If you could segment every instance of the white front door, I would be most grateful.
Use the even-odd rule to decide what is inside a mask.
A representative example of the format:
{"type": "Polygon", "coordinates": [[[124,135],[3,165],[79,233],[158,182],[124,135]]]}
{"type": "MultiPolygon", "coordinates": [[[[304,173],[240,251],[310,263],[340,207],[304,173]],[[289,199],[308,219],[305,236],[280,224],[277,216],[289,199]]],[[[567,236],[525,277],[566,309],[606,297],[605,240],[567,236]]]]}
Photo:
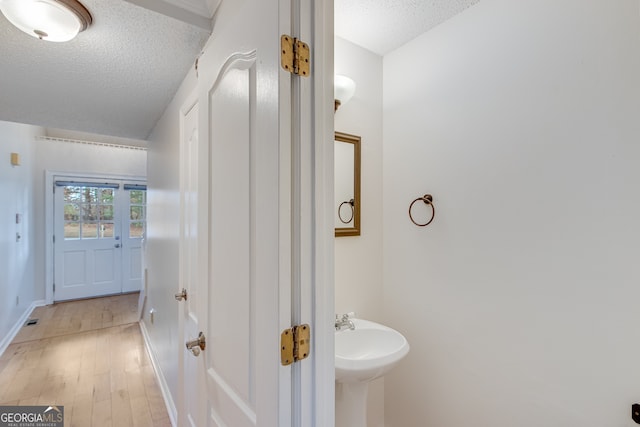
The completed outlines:
{"type": "Polygon", "coordinates": [[[54,207],[54,300],[59,301],[115,294],[140,289],[142,275],[140,245],[145,222],[144,215],[144,200],[146,189],[143,185],[127,183],[121,180],[71,179],[56,177],[55,182],[54,207]],[[135,190],[125,189],[125,185],[134,186],[135,190]],[[130,220],[131,212],[136,216],[135,221],[130,220]],[[141,204],[134,203],[142,198],[141,204]]]}
{"type": "MultiPolygon", "coordinates": [[[[243,427],[329,426],[333,424],[333,377],[332,276],[323,263],[331,263],[333,230],[331,220],[332,178],[324,169],[333,156],[332,102],[320,113],[314,113],[312,77],[302,83],[280,68],[280,35],[291,34],[296,27],[312,28],[313,12],[308,6],[298,7],[286,0],[222,1],[215,14],[213,34],[198,61],[197,93],[181,110],[181,203],[180,288],[187,289],[187,300],[180,302],[183,337],[180,356],[182,378],[178,409],[180,425],[243,427]],[[280,333],[295,323],[312,323],[312,346],[309,359],[288,367],[280,364],[280,333]],[[204,350],[193,353],[183,343],[195,340],[201,332],[207,342],[204,350]],[[314,118],[326,112],[328,117],[316,129],[314,118]],[[306,15],[307,21],[301,25],[299,16],[306,15]]],[[[330,90],[330,85],[321,81],[317,85],[322,100],[330,90]]],[[[327,17],[333,12],[330,4],[322,13],[327,17]]]]}

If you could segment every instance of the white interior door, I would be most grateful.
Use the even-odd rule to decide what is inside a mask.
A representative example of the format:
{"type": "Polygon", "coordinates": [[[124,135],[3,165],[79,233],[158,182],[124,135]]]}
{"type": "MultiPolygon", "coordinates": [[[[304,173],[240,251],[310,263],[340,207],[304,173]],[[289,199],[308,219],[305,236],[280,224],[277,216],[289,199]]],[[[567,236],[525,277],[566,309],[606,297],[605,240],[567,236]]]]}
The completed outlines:
{"type": "MultiPolygon", "coordinates": [[[[184,341],[193,341],[202,332],[207,347],[196,356],[182,345],[180,359],[183,374],[179,405],[181,425],[244,427],[332,426],[333,422],[333,355],[332,264],[326,270],[324,263],[332,263],[332,178],[324,168],[333,160],[332,102],[322,102],[331,90],[329,82],[320,80],[313,90],[313,77],[303,84],[280,68],[280,36],[303,26],[310,35],[315,9],[326,19],[332,15],[332,3],[319,2],[316,9],[285,0],[221,1],[215,14],[213,35],[198,62],[197,100],[182,110],[181,212],[181,284],[189,297],[181,304],[184,341]],[[280,332],[296,323],[311,323],[318,318],[322,324],[312,327],[313,334],[310,360],[291,366],[280,366],[280,332]],[[315,106],[313,93],[322,93],[320,102],[315,106]],[[315,118],[324,115],[319,127],[315,127],[315,118]],[[300,24],[302,14],[308,19],[300,24]]],[[[329,55],[332,35],[325,31],[332,25],[322,20],[316,31],[324,37],[319,59],[329,55]]]]}
{"type": "MultiPolygon", "coordinates": [[[[272,289],[271,298],[279,293],[278,282],[278,247],[270,247],[266,254],[260,240],[277,242],[278,219],[276,203],[279,199],[277,177],[258,167],[257,156],[268,159],[268,148],[260,154],[255,118],[250,114],[256,107],[256,86],[257,66],[255,52],[245,52],[235,57],[223,67],[209,93],[209,128],[211,141],[209,159],[211,178],[209,185],[210,212],[209,225],[209,263],[208,330],[211,350],[205,359],[208,401],[209,425],[256,426],[257,420],[256,389],[260,366],[256,357],[256,346],[261,334],[269,334],[278,330],[278,314],[275,310],[259,319],[260,309],[268,304],[268,300],[261,300],[258,294],[261,289],[272,289]],[[267,196],[262,207],[258,199],[267,196]]],[[[277,133],[271,142],[277,154],[278,142],[277,133]]],[[[276,381],[272,390],[278,390],[276,381]]],[[[277,163],[270,168],[277,170],[277,163]]]]}
{"type": "MultiPolygon", "coordinates": [[[[114,294],[140,289],[142,276],[140,243],[141,239],[130,235],[130,230],[134,230],[142,223],[129,221],[127,212],[131,209],[129,197],[131,192],[123,189],[126,183],[120,180],[70,179],[57,178],[55,182],[54,205],[54,301],[60,301],[114,294]]],[[[140,206],[135,206],[135,210],[140,210],[140,206]]]]}
{"type": "Polygon", "coordinates": [[[185,390],[187,424],[202,426],[287,426],[291,419],[291,367],[281,367],[279,359],[279,338],[282,325],[291,326],[291,299],[280,305],[281,299],[290,289],[290,266],[291,248],[288,228],[283,229],[283,223],[289,223],[290,187],[280,181],[280,158],[288,139],[282,138],[279,124],[281,108],[289,114],[291,110],[279,104],[279,0],[249,0],[242,2],[223,2],[216,14],[215,34],[199,60],[198,95],[198,163],[197,202],[184,201],[185,206],[197,205],[197,277],[193,278],[197,295],[187,310],[189,318],[185,318],[187,339],[192,340],[202,331],[206,339],[206,348],[197,358],[184,348],[185,376],[191,380],[192,391],[185,390]]]}

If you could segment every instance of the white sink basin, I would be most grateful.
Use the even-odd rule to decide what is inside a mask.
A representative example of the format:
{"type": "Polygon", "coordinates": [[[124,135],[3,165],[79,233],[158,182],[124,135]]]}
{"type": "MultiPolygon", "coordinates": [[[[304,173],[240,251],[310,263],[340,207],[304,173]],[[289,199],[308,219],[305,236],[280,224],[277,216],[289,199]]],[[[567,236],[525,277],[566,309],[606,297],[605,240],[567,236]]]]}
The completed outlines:
{"type": "Polygon", "coordinates": [[[395,330],[374,322],[361,319],[351,319],[355,326],[355,330],[345,329],[335,332],[335,367],[336,381],[343,383],[368,382],[385,374],[408,354],[410,347],[404,336],[395,330]]]}

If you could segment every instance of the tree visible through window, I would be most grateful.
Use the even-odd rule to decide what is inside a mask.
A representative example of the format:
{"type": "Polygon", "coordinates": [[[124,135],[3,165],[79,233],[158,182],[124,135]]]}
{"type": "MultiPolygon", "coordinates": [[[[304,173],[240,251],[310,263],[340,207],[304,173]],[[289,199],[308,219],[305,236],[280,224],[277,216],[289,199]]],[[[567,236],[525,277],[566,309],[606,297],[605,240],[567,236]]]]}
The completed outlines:
{"type": "Polygon", "coordinates": [[[146,190],[131,190],[130,195],[129,236],[131,238],[142,238],[144,234],[146,222],[146,190]]]}
{"type": "Polygon", "coordinates": [[[65,239],[83,239],[114,238],[114,189],[110,188],[105,188],[85,186],[64,186],[64,235],[65,239]]]}

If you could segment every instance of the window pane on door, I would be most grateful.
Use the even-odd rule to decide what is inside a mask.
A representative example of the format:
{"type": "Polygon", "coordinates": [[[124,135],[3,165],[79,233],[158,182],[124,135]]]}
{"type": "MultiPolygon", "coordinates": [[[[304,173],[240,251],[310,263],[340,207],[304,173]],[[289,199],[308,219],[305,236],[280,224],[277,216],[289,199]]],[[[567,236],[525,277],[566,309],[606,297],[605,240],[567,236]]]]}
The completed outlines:
{"type": "Polygon", "coordinates": [[[94,203],[98,201],[99,188],[91,187],[82,187],[83,191],[82,190],[83,198],[83,202],[90,203],[94,203]]]}
{"type": "Polygon", "coordinates": [[[70,220],[77,221],[79,218],[80,209],[79,205],[75,204],[65,204],[64,209],[64,217],[65,221],[72,221],[70,220]]]}
{"type": "Polygon", "coordinates": [[[98,220],[98,205],[92,204],[86,204],[84,205],[83,206],[83,221],[87,222],[88,221],[94,221],[98,220]]]}
{"type": "Polygon", "coordinates": [[[144,218],[144,207],[140,206],[131,206],[130,211],[130,219],[133,220],[143,220],[144,218]]]}
{"type": "Polygon", "coordinates": [[[113,204],[114,194],[114,190],[112,189],[101,189],[100,192],[100,203],[107,204],[113,204]]]}
{"type": "Polygon", "coordinates": [[[142,238],[144,233],[144,223],[142,222],[131,222],[130,225],[129,237],[132,238],[142,238]]]}
{"type": "Polygon", "coordinates": [[[77,186],[63,186],[65,204],[64,205],[64,235],[65,239],[90,239],[115,238],[115,212],[114,207],[116,191],[112,188],[77,186]]]}
{"type": "Polygon", "coordinates": [[[144,235],[146,223],[146,190],[129,190],[129,238],[142,238],[144,235]]]}
{"type": "Polygon", "coordinates": [[[84,239],[94,239],[98,237],[98,225],[97,223],[93,223],[83,222],[81,225],[81,238],[84,239]]]}
{"type": "Polygon", "coordinates": [[[114,237],[114,224],[112,223],[106,223],[102,222],[100,223],[99,236],[101,238],[110,238],[114,237]]]}
{"type": "Polygon", "coordinates": [[[82,193],[82,189],[81,187],[69,186],[65,186],[63,192],[64,190],[64,201],[67,202],[81,202],[83,198],[82,193]]]}
{"type": "Polygon", "coordinates": [[[142,204],[140,205],[146,204],[145,195],[146,197],[146,191],[144,190],[131,190],[130,193],[130,202],[132,205],[135,204],[142,204]]]}
{"type": "Polygon", "coordinates": [[[99,210],[100,212],[100,220],[103,221],[113,221],[114,217],[114,212],[113,205],[107,205],[103,206],[100,206],[99,210]]]}
{"type": "Polygon", "coordinates": [[[64,238],[67,239],[79,239],[80,237],[80,223],[78,222],[71,222],[65,221],[64,228],[64,238]]]}

